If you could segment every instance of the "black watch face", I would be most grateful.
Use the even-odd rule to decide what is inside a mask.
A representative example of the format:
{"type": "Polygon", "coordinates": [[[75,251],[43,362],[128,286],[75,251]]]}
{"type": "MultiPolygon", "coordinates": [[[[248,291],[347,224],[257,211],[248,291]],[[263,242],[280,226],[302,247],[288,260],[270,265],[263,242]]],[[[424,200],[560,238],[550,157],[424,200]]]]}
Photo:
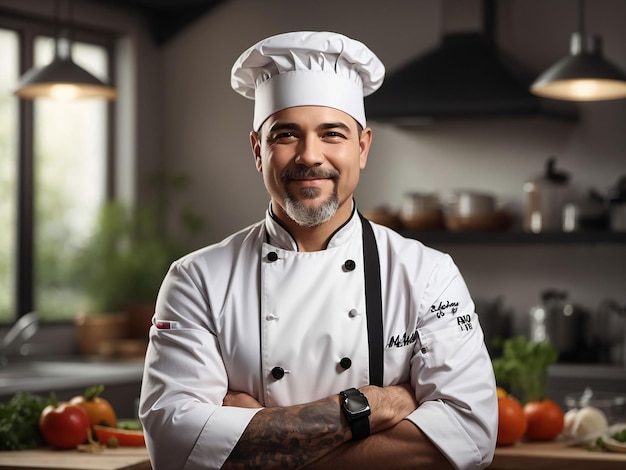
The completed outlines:
{"type": "Polygon", "coordinates": [[[368,404],[360,397],[352,397],[345,400],[345,405],[347,410],[352,413],[357,413],[363,411],[368,408],[368,404]]]}

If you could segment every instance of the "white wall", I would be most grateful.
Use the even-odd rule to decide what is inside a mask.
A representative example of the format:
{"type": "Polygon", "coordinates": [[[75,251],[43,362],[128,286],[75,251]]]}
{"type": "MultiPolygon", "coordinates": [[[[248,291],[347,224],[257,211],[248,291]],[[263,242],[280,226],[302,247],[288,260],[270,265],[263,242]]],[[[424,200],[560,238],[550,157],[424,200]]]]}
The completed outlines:
{"type": "MultiPolygon", "coordinates": [[[[213,242],[261,217],[268,201],[260,176],[255,171],[248,141],[253,104],[229,89],[229,73],[233,62],[244,49],[266,36],[288,30],[307,29],[337,30],[367,43],[379,56],[390,71],[437,44],[441,34],[463,22],[458,0],[390,0],[378,2],[319,0],[315,2],[233,0],[202,18],[167,44],[163,50],[164,72],[164,157],[174,169],[184,169],[195,177],[197,205],[211,220],[205,242],[213,242]]],[[[626,101],[581,104],[581,120],[574,124],[542,118],[475,119],[436,121],[433,125],[408,130],[373,122],[374,142],[356,199],[362,209],[385,204],[398,209],[404,192],[472,188],[492,191],[504,202],[521,207],[523,181],[541,171],[547,156],[556,155],[560,166],[572,172],[574,184],[604,190],[615,183],[619,175],[626,174],[626,101]]],[[[626,305],[626,250],[624,246],[440,246],[454,255],[476,298],[493,298],[502,294],[505,304],[522,316],[539,299],[539,291],[546,287],[567,288],[572,299],[593,310],[603,297],[612,297],[626,305]]],[[[576,3],[570,0],[498,0],[500,47],[536,75],[569,51],[569,35],[576,30],[576,3]]],[[[587,3],[587,28],[603,36],[605,54],[626,70],[626,0],[597,0],[587,3]]]]}

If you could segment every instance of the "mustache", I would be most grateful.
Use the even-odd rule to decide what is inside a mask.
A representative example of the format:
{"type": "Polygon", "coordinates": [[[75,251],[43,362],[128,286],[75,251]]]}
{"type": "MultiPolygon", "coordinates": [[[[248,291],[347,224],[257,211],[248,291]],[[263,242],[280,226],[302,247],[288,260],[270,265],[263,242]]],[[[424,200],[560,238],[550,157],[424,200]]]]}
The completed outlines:
{"type": "Polygon", "coordinates": [[[336,180],[339,176],[339,172],[334,169],[321,168],[315,167],[298,166],[285,169],[281,175],[281,181],[287,181],[297,179],[331,179],[336,180]]]}

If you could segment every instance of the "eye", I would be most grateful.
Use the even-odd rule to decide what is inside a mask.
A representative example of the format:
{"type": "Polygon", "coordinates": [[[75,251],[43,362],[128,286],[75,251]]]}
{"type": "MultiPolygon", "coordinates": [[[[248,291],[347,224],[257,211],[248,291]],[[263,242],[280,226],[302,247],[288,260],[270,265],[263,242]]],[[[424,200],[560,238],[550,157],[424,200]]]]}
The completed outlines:
{"type": "Polygon", "coordinates": [[[288,131],[278,134],[277,134],[276,138],[286,138],[295,137],[295,133],[288,131]]]}
{"type": "Polygon", "coordinates": [[[274,133],[270,136],[269,140],[273,142],[277,142],[290,141],[298,137],[297,136],[293,131],[285,131],[281,132],[274,133]]]}
{"type": "Polygon", "coordinates": [[[323,136],[325,138],[333,140],[341,139],[345,139],[346,138],[345,134],[335,130],[331,131],[327,131],[323,136]]]}

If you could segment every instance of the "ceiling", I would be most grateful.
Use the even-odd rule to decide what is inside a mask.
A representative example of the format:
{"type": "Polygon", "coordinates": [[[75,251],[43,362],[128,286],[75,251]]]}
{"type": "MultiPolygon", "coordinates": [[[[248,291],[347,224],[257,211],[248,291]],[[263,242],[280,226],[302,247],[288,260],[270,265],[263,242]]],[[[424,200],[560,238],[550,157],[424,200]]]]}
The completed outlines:
{"type": "Polygon", "coordinates": [[[137,12],[146,22],[151,32],[153,39],[158,45],[162,45],[195,20],[210,10],[225,2],[227,0],[91,0],[91,1],[108,5],[115,5],[125,7],[137,12]]]}

